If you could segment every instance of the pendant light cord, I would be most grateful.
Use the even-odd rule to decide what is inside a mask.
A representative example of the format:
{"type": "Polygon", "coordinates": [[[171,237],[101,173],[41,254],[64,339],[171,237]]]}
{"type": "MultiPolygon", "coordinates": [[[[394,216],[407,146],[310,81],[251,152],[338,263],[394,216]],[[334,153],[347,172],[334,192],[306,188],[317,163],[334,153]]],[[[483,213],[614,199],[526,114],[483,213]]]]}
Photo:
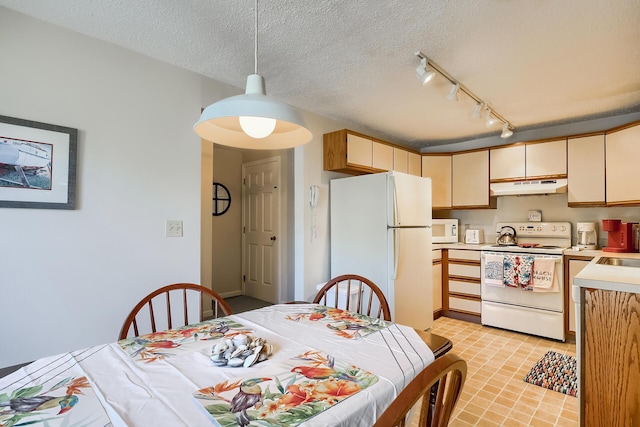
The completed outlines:
{"type": "Polygon", "coordinates": [[[254,54],[255,70],[254,74],[258,74],[258,0],[255,0],[255,20],[254,49],[254,54]]]}

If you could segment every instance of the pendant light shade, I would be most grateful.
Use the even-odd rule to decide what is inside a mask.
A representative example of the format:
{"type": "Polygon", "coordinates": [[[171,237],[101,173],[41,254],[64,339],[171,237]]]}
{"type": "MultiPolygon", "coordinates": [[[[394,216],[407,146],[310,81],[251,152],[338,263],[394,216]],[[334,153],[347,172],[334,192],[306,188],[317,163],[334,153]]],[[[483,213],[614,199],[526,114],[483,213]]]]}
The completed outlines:
{"type": "Polygon", "coordinates": [[[194,127],[194,131],[202,138],[219,144],[238,148],[255,149],[285,149],[310,142],[313,134],[306,128],[302,116],[292,107],[284,103],[272,99],[266,96],[263,76],[256,74],[248,76],[245,94],[226,98],[207,107],[194,127]],[[272,132],[255,130],[256,121],[258,129],[266,123],[268,127],[272,126],[272,132]]]}
{"type": "Polygon", "coordinates": [[[264,78],[257,72],[258,33],[257,0],[255,0],[255,74],[248,75],[245,94],[227,98],[210,105],[203,111],[199,120],[194,126],[194,131],[202,138],[221,145],[247,149],[286,149],[310,142],[313,136],[305,124],[301,114],[289,105],[267,97],[264,78]]]}

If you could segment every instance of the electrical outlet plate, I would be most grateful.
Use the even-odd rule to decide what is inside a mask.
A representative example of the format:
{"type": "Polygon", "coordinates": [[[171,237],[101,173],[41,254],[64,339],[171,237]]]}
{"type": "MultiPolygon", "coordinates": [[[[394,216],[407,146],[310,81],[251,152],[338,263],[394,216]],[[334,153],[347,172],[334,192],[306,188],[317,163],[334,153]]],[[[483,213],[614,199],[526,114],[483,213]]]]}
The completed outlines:
{"type": "Polygon", "coordinates": [[[165,237],[183,237],[183,222],[180,220],[167,220],[165,224],[165,237]]]}

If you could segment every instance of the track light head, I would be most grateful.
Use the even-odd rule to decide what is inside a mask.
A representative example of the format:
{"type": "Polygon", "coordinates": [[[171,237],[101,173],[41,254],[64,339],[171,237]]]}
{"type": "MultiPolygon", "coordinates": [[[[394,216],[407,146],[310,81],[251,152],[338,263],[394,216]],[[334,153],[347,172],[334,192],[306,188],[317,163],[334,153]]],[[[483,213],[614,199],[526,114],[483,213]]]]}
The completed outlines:
{"type": "Polygon", "coordinates": [[[421,63],[416,69],[416,74],[419,81],[424,85],[425,85],[431,81],[435,75],[434,71],[428,68],[428,62],[426,58],[421,58],[421,63]]]}
{"type": "Polygon", "coordinates": [[[513,131],[510,128],[509,123],[507,123],[505,122],[502,127],[502,132],[500,136],[504,139],[511,137],[513,135],[513,131]]]}
{"type": "Polygon", "coordinates": [[[455,85],[453,82],[450,90],[446,97],[448,100],[453,101],[457,101],[458,99],[457,92],[458,94],[459,88],[459,84],[455,83],[455,85]]]}
{"type": "Polygon", "coordinates": [[[474,119],[480,119],[481,117],[481,111],[484,105],[483,103],[477,103],[471,113],[471,117],[474,119]]]}

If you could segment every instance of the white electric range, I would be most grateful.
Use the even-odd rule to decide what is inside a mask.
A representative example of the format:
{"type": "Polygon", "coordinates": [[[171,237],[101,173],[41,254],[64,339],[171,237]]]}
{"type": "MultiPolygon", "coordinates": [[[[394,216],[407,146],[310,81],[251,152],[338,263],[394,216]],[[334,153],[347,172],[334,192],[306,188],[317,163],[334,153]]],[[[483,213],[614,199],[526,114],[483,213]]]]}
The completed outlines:
{"type": "Polygon", "coordinates": [[[496,224],[496,235],[499,235],[503,227],[512,227],[515,232],[516,244],[506,245],[486,245],[481,247],[481,274],[482,324],[564,341],[565,337],[564,313],[565,299],[562,253],[571,246],[571,222],[505,222],[496,224]],[[520,287],[499,286],[488,284],[485,262],[487,255],[514,256],[522,257],[529,254],[534,257],[534,266],[536,259],[551,259],[555,261],[553,270],[554,292],[540,292],[524,290],[520,287]]]}

